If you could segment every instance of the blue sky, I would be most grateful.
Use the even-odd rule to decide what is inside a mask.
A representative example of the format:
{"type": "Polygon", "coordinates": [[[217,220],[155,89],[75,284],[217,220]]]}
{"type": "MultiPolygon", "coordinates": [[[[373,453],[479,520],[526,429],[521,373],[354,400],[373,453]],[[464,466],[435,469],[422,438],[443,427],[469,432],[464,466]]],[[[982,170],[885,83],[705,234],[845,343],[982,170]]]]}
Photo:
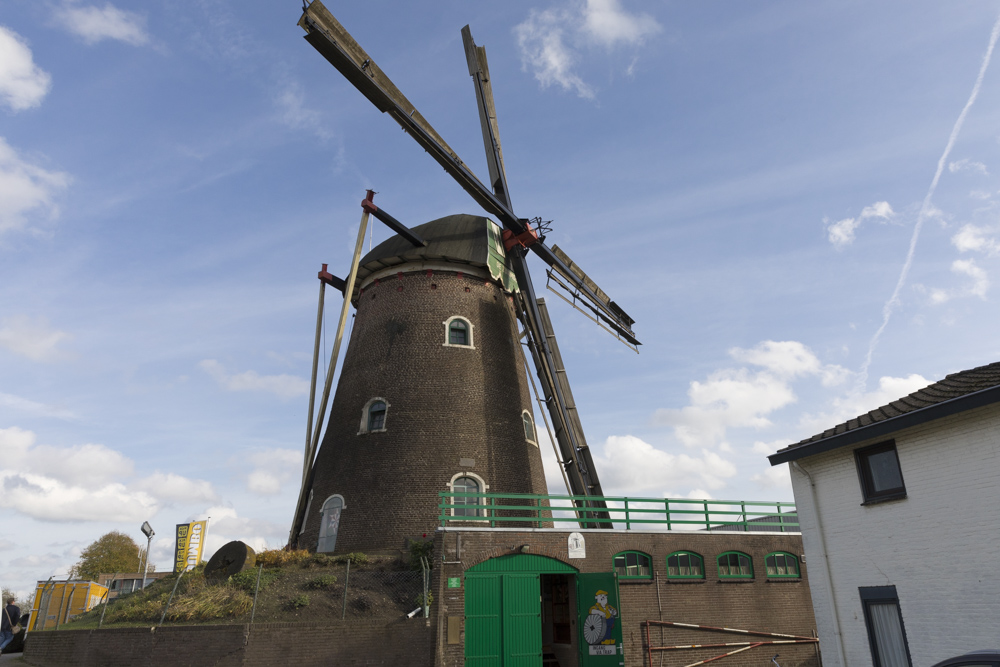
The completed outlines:
{"type": "MultiPolygon", "coordinates": [[[[1000,72],[986,60],[999,2],[642,3],[626,0],[544,0],[534,3],[339,1],[327,5],[474,171],[486,175],[477,111],[459,34],[465,23],[488,50],[512,201],[519,215],[554,220],[550,236],[635,318],[642,354],[633,354],[557,299],[549,298],[554,324],[606,493],[630,495],[792,500],[785,469],[768,467],[766,454],[954,372],[1000,360],[995,282],[1000,278],[1000,72]]],[[[299,2],[208,0],[98,3],[48,0],[3,4],[0,15],[0,583],[21,590],[72,565],[84,545],[112,528],[135,534],[144,519],[158,529],[152,560],[167,567],[174,523],[211,515],[210,550],[231,539],[283,545],[297,494],[320,263],[346,274],[365,188],[377,189],[376,203],[410,225],[477,207],[389,118],[381,115],[302,39],[299,2]]]]}

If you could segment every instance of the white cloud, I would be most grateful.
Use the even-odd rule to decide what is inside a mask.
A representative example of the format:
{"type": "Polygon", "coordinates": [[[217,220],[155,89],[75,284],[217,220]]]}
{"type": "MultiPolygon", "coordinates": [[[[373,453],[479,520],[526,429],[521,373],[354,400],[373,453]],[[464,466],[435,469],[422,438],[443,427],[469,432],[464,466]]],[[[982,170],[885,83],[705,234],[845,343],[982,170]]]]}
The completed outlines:
{"type": "Polygon", "coordinates": [[[130,492],[122,483],[113,483],[94,489],[68,485],[56,479],[28,473],[0,473],[0,506],[36,519],[61,522],[70,521],[123,521],[132,522],[145,520],[159,509],[155,499],[143,492],[130,492]]]}
{"type": "Polygon", "coordinates": [[[30,450],[26,468],[34,473],[55,479],[72,486],[88,489],[97,489],[105,485],[132,475],[134,467],[132,460],[119,452],[99,444],[84,444],[70,447],[57,447],[49,445],[37,445],[30,450]]]}
{"type": "Polygon", "coordinates": [[[962,171],[969,171],[984,175],[988,175],[987,167],[984,163],[970,160],[968,157],[960,160],[949,162],[948,167],[950,173],[954,173],[962,171]]]}
{"type": "Polygon", "coordinates": [[[57,418],[60,419],[75,419],[78,415],[67,409],[34,401],[10,394],[0,392],[0,406],[28,414],[32,415],[57,418]]]}
{"type": "Polygon", "coordinates": [[[216,496],[210,484],[202,480],[190,480],[178,475],[157,473],[127,485],[134,474],[134,462],[120,452],[99,444],[86,444],[69,447],[36,444],[36,436],[33,432],[15,427],[0,429],[0,507],[16,511],[32,518],[51,521],[130,521],[147,519],[154,515],[165,500],[196,502],[216,501],[216,496]]]}
{"type": "MultiPolygon", "coordinates": [[[[831,426],[845,422],[905,396],[931,384],[929,380],[918,374],[911,374],[905,377],[884,376],[880,378],[878,388],[870,392],[861,392],[853,391],[841,397],[835,398],[830,402],[831,409],[823,413],[802,415],[799,425],[806,437],[823,431],[831,426]]],[[[786,442],[782,446],[790,444],[786,442]]]]}
{"type": "Polygon", "coordinates": [[[210,519],[204,557],[206,561],[219,547],[232,540],[242,540],[258,551],[266,548],[268,544],[286,544],[288,535],[288,527],[271,522],[239,516],[235,508],[228,506],[213,506],[193,518],[197,520],[210,519]]]}
{"type": "Polygon", "coordinates": [[[782,465],[765,468],[762,472],[751,476],[750,480],[762,488],[769,490],[791,490],[791,482],[786,463],[782,465]]]}
{"type": "Polygon", "coordinates": [[[951,266],[951,271],[958,275],[966,276],[972,279],[971,283],[963,287],[949,290],[941,288],[935,288],[930,291],[930,299],[932,304],[941,304],[956,298],[968,296],[974,296],[985,299],[990,286],[990,281],[986,271],[977,265],[973,258],[965,260],[955,260],[951,266]]]}
{"type": "Polygon", "coordinates": [[[133,488],[149,493],[158,499],[188,503],[205,502],[215,502],[218,498],[216,493],[210,482],[203,480],[191,479],[172,473],[162,473],[158,471],[153,474],[132,484],[133,488]]]}
{"type": "Polygon", "coordinates": [[[735,476],[737,471],[734,465],[714,452],[702,450],[701,456],[675,455],[656,448],[635,436],[610,436],[605,442],[599,456],[595,457],[595,464],[600,472],[603,490],[609,495],[624,493],[631,495],[664,496],[675,493],[674,489],[698,486],[713,489],[722,488],[725,479],[735,476]]]}
{"type": "Polygon", "coordinates": [[[5,551],[13,549],[17,546],[14,542],[0,537],[0,551],[5,551]]]}
{"type": "Polygon", "coordinates": [[[254,371],[246,371],[242,373],[232,374],[227,373],[224,367],[217,360],[208,359],[200,362],[199,366],[204,370],[221,386],[231,391],[263,391],[272,393],[283,399],[290,398],[307,394],[309,389],[309,381],[289,374],[272,375],[260,375],[254,371]]]}
{"type": "Polygon", "coordinates": [[[107,2],[103,8],[92,6],[79,6],[72,2],[65,2],[62,6],[55,10],[55,18],[60,24],[71,32],[83,38],[86,44],[94,44],[106,39],[113,39],[137,46],[148,43],[149,37],[145,29],[145,20],[137,14],[120,9],[107,2]]]}
{"type": "Polygon", "coordinates": [[[648,36],[658,33],[662,28],[653,17],[647,14],[631,14],[622,9],[620,0],[587,0],[583,13],[583,31],[594,40],[609,48],[621,43],[639,44],[648,36]]]}
{"type": "Polygon", "coordinates": [[[860,220],[853,218],[847,218],[831,224],[827,227],[829,241],[838,249],[848,246],[855,240],[855,231],[860,224],[860,220]]]}
{"type": "Polygon", "coordinates": [[[293,129],[305,130],[314,134],[321,139],[329,139],[333,137],[333,133],[329,129],[329,124],[324,121],[319,111],[306,107],[305,96],[302,86],[297,82],[284,82],[284,87],[277,96],[276,103],[279,109],[281,122],[293,129]]]}
{"type": "Polygon", "coordinates": [[[6,232],[20,230],[27,226],[27,217],[30,212],[40,211],[47,214],[49,218],[55,218],[59,213],[54,200],[56,192],[68,186],[70,179],[66,173],[49,171],[24,159],[8,144],[4,138],[0,136],[0,235],[6,232]]]}
{"type": "Polygon", "coordinates": [[[34,361],[54,361],[61,356],[58,346],[61,342],[70,338],[68,333],[51,328],[46,320],[42,318],[34,319],[24,315],[17,315],[0,320],[0,346],[34,361]]]}
{"type": "Polygon", "coordinates": [[[895,217],[895,213],[889,203],[885,201],[880,201],[864,208],[858,218],[847,218],[827,225],[828,239],[838,250],[852,244],[856,237],[856,231],[863,221],[871,219],[879,219],[883,221],[888,221],[895,217]]]}
{"type": "Polygon", "coordinates": [[[5,26],[0,25],[0,102],[15,112],[39,106],[51,87],[51,76],[34,63],[32,52],[23,38],[5,26]]]}
{"type": "Polygon", "coordinates": [[[966,224],[951,238],[951,243],[961,252],[980,252],[990,256],[1000,255],[1000,244],[995,235],[998,230],[988,227],[966,224]]]}
{"type": "Polygon", "coordinates": [[[270,449],[251,454],[249,459],[255,468],[247,475],[247,488],[252,492],[264,495],[276,495],[281,492],[283,484],[295,478],[300,479],[303,462],[303,453],[289,449],[270,449]]]}
{"type": "Polygon", "coordinates": [[[551,10],[540,11],[532,9],[526,21],[514,27],[514,32],[521,55],[522,67],[525,71],[532,71],[543,89],[555,84],[567,91],[575,90],[580,97],[591,99],[595,96],[594,90],[572,71],[578,56],[565,43],[564,32],[571,27],[571,19],[567,11],[551,10]]]}
{"type": "Polygon", "coordinates": [[[688,393],[690,404],[681,409],[660,409],[653,415],[656,422],[674,427],[676,436],[688,447],[722,446],[727,429],[733,427],[765,428],[772,424],[766,415],[797,401],[789,381],[802,376],[818,376],[825,386],[841,383],[850,373],[837,365],[823,365],[807,347],[796,341],[764,341],[751,349],[732,348],[729,352],[735,360],[764,368],[756,373],[745,367],[721,369],[712,373],[704,382],[691,381],[688,393]]]}
{"type": "MultiPolygon", "coordinates": [[[[638,46],[648,37],[659,32],[662,28],[653,17],[644,13],[633,14],[626,11],[619,0],[587,0],[583,3],[574,2],[544,10],[531,9],[527,19],[515,27],[513,31],[518,45],[524,70],[532,72],[544,89],[556,84],[566,91],[575,91],[579,97],[593,99],[596,91],[574,71],[584,47],[594,45],[610,49],[620,45],[638,46]]],[[[632,59],[626,70],[627,76],[633,77],[637,58],[632,59]]]]}

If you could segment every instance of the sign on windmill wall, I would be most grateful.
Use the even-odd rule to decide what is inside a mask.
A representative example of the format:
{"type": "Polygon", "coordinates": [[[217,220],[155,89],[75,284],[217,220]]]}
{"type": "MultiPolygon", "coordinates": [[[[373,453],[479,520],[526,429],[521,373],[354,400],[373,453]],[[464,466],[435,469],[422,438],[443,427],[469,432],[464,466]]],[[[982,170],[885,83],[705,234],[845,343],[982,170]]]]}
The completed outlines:
{"type": "Polygon", "coordinates": [[[573,532],[568,537],[568,558],[573,559],[586,559],[586,554],[585,541],[583,535],[578,532],[573,532]]]}

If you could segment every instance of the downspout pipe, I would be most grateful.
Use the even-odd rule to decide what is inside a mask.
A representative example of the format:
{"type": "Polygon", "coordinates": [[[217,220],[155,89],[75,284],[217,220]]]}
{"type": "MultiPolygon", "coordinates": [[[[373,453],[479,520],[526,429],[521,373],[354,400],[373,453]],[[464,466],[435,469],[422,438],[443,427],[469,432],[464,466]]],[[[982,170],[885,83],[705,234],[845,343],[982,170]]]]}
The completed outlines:
{"type": "Polygon", "coordinates": [[[818,501],[815,489],[815,483],[810,473],[795,460],[789,464],[808,478],[810,494],[813,509],[815,513],[825,576],[827,585],[830,592],[830,599],[833,613],[834,631],[838,641],[839,649],[839,667],[847,667],[845,645],[841,629],[841,625],[827,549],[821,515],[818,505],[818,501]]]}

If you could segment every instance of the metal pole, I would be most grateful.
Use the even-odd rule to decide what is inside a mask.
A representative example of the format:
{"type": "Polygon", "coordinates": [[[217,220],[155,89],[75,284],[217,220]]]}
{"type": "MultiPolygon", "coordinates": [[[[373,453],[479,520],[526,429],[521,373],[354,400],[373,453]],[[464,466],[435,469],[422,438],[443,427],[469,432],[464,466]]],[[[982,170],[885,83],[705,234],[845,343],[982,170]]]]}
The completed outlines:
{"type": "MultiPolygon", "coordinates": [[[[345,285],[344,298],[333,349],[329,363],[322,396],[310,444],[304,462],[304,469],[311,469],[318,447],[320,434],[332,385],[341,343],[349,312],[360,259],[370,214],[364,206],[350,272],[345,285]]],[[[300,522],[305,520],[303,516],[308,478],[308,473],[303,480],[289,537],[289,545],[295,542],[300,522]]],[[[375,194],[373,190],[367,190],[366,201],[371,202],[375,194]]]]}
{"type": "MultiPolygon", "coordinates": [[[[322,332],[323,316],[325,300],[325,288],[326,284],[321,278],[320,283],[314,350],[307,417],[307,425],[304,460],[302,484],[306,485],[310,464],[309,453],[311,448],[314,410],[319,354],[322,332]]],[[[323,264],[324,272],[327,265],[323,264]]]]}
{"type": "Polygon", "coordinates": [[[257,602],[259,590],[260,581],[263,567],[263,562],[259,568],[258,572],[258,576],[256,580],[255,590],[252,609],[251,617],[250,621],[251,625],[253,624],[255,615],[255,610],[257,602]]]}
{"type": "Polygon", "coordinates": [[[147,549],[146,549],[144,562],[142,568],[142,583],[141,590],[144,590],[146,585],[147,580],[148,558],[151,545],[151,540],[154,535],[149,535],[147,541],[147,549]]]}
{"type": "Polygon", "coordinates": [[[66,590],[70,580],[73,574],[70,574],[65,582],[63,587],[59,605],[57,609],[55,630],[58,630],[60,623],[60,618],[62,614],[62,606],[65,599],[66,590]]]}
{"type": "Polygon", "coordinates": [[[119,573],[116,572],[109,583],[108,589],[106,592],[106,600],[104,604],[99,622],[98,629],[102,626],[105,615],[107,608],[111,601],[110,597],[111,587],[113,584],[119,573]]]}
{"type": "Polygon", "coordinates": [[[185,566],[178,575],[171,593],[169,597],[166,605],[161,616],[158,626],[162,626],[163,622],[179,583],[184,573],[186,572],[187,566],[185,566]]]}
{"type": "Polygon", "coordinates": [[[349,558],[347,561],[345,577],[344,590],[342,612],[342,621],[346,616],[346,604],[348,588],[349,579],[350,565],[351,562],[349,558]]]}

